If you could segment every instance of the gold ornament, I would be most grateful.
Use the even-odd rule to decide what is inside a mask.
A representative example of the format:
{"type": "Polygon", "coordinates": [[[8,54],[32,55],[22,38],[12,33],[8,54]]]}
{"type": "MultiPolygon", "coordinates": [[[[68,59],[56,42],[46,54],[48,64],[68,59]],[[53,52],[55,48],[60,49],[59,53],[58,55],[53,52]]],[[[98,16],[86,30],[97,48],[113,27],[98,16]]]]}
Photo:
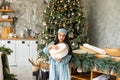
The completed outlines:
{"type": "Polygon", "coordinates": [[[72,32],[69,36],[70,38],[74,38],[74,34],[72,32]]]}
{"type": "Polygon", "coordinates": [[[70,2],[70,0],[67,0],[67,2],[70,2]]]}
{"type": "Polygon", "coordinates": [[[70,14],[73,15],[74,15],[74,13],[70,14]]]}
{"type": "Polygon", "coordinates": [[[63,23],[63,27],[65,27],[65,23],[63,23]]]}
{"type": "Polygon", "coordinates": [[[42,26],[46,26],[46,22],[44,20],[42,24],[44,25],[42,26]]]}
{"type": "Polygon", "coordinates": [[[60,16],[57,17],[60,18],[60,16]]]}
{"type": "Polygon", "coordinates": [[[43,34],[46,32],[42,31],[42,35],[43,34]]]}
{"type": "Polygon", "coordinates": [[[64,2],[62,1],[64,0],[60,0],[60,3],[64,2]]]}
{"type": "Polygon", "coordinates": [[[81,16],[81,13],[77,14],[80,16],[81,16]]]}
{"type": "Polygon", "coordinates": [[[73,41],[72,46],[75,46],[75,43],[73,41]]]}
{"type": "Polygon", "coordinates": [[[56,24],[57,24],[56,20],[55,23],[56,24]]]}
{"type": "Polygon", "coordinates": [[[66,15],[69,17],[70,17],[70,14],[66,15]]]}
{"type": "Polygon", "coordinates": [[[48,28],[46,25],[46,30],[47,32],[48,28]]]}
{"type": "Polygon", "coordinates": [[[55,3],[56,2],[52,2],[53,6],[55,3]]]}
{"type": "Polygon", "coordinates": [[[47,7],[48,8],[50,8],[49,4],[47,7]]]}
{"type": "Polygon", "coordinates": [[[59,7],[58,9],[60,10],[62,8],[59,7]]]}
{"type": "Polygon", "coordinates": [[[57,25],[60,27],[61,27],[61,24],[57,25]]]}
{"type": "Polygon", "coordinates": [[[57,8],[53,8],[53,13],[56,9],[57,8]]]}
{"type": "Polygon", "coordinates": [[[47,35],[45,38],[46,39],[48,39],[47,35]]]}
{"type": "Polygon", "coordinates": [[[72,7],[73,6],[69,6],[70,10],[72,7]]]}
{"type": "Polygon", "coordinates": [[[64,5],[64,8],[68,7],[66,6],[68,5],[64,5]]]}
{"type": "Polygon", "coordinates": [[[51,11],[51,17],[53,13],[51,11]]]}
{"type": "Polygon", "coordinates": [[[42,40],[42,43],[45,44],[45,40],[42,40]]]}
{"type": "Polygon", "coordinates": [[[72,4],[75,5],[75,3],[72,4]]]}
{"type": "Polygon", "coordinates": [[[56,2],[59,4],[59,1],[56,2]]]}
{"type": "Polygon", "coordinates": [[[53,18],[54,19],[55,19],[54,15],[53,18]]]}
{"type": "Polygon", "coordinates": [[[46,9],[45,8],[44,13],[46,13],[46,9]]]}

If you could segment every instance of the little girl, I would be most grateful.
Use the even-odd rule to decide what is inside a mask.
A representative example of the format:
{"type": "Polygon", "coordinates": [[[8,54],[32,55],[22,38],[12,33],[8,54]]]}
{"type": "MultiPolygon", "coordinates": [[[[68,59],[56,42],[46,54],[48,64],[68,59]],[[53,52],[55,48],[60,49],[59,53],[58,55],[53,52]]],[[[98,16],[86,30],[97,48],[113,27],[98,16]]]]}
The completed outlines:
{"type": "Polygon", "coordinates": [[[67,29],[61,28],[58,30],[58,32],[55,38],[55,41],[53,41],[47,46],[43,49],[44,54],[45,53],[49,53],[50,48],[51,49],[53,49],[57,50],[58,48],[56,45],[56,44],[61,43],[65,43],[67,45],[68,49],[68,53],[65,57],[61,58],[54,57],[54,58],[50,56],[49,58],[50,60],[50,67],[49,80],[71,80],[70,77],[69,62],[71,58],[72,51],[69,41],[68,34],[66,30],[67,29]]]}

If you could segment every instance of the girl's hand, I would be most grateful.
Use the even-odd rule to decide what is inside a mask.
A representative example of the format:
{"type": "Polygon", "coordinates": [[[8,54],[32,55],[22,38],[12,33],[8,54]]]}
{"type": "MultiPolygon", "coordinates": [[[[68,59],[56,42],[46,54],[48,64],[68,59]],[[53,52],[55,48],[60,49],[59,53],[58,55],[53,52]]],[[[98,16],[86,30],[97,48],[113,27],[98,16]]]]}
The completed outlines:
{"type": "Polygon", "coordinates": [[[62,60],[62,58],[60,58],[54,57],[54,60],[59,61],[61,62],[62,60]]]}
{"type": "Polygon", "coordinates": [[[50,48],[57,50],[58,50],[58,47],[55,45],[51,45],[47,47],[49,48],[47,49],[52,49],[50,48]]]}

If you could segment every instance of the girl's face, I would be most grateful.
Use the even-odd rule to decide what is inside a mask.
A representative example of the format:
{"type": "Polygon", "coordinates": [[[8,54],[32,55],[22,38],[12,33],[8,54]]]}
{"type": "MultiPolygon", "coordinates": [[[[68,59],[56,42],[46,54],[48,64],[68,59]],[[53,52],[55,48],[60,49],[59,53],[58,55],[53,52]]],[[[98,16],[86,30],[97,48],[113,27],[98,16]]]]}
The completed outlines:
{"type": "Polygon", "coordinates": [[[58,38],[59,42],[63,42],[66,36],[63,32],[59,32],[61,33],[58,33],[58,38]]]}

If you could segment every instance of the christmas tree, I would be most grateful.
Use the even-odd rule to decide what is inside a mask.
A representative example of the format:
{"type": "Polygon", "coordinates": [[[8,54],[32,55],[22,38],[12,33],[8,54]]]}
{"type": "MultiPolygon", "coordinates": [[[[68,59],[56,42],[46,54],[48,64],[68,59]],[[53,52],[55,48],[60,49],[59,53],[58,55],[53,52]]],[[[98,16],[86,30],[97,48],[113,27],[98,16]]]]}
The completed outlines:
{"type": "Polygon", "coordinates": [[[81,45],[84,43],[88,42],[88,36],[87,31],[88,27],[86,25],[86,20],[83,10],[83,6],[81,4],[81,0],[51,0],[51,2],[50,0],[46,9],[43,14],[43,18],[42,25],[40,28],[40,37],[39,39],[40,43],[38,47],[42,52],[42,49],[47,45],[48,45],[49,42],[53,41],[59,27],[65,27],[67,30],[69,34],[70,41],[71,43],[72,49],[76,49],[80,47],[78,46],[81,45]]]}

